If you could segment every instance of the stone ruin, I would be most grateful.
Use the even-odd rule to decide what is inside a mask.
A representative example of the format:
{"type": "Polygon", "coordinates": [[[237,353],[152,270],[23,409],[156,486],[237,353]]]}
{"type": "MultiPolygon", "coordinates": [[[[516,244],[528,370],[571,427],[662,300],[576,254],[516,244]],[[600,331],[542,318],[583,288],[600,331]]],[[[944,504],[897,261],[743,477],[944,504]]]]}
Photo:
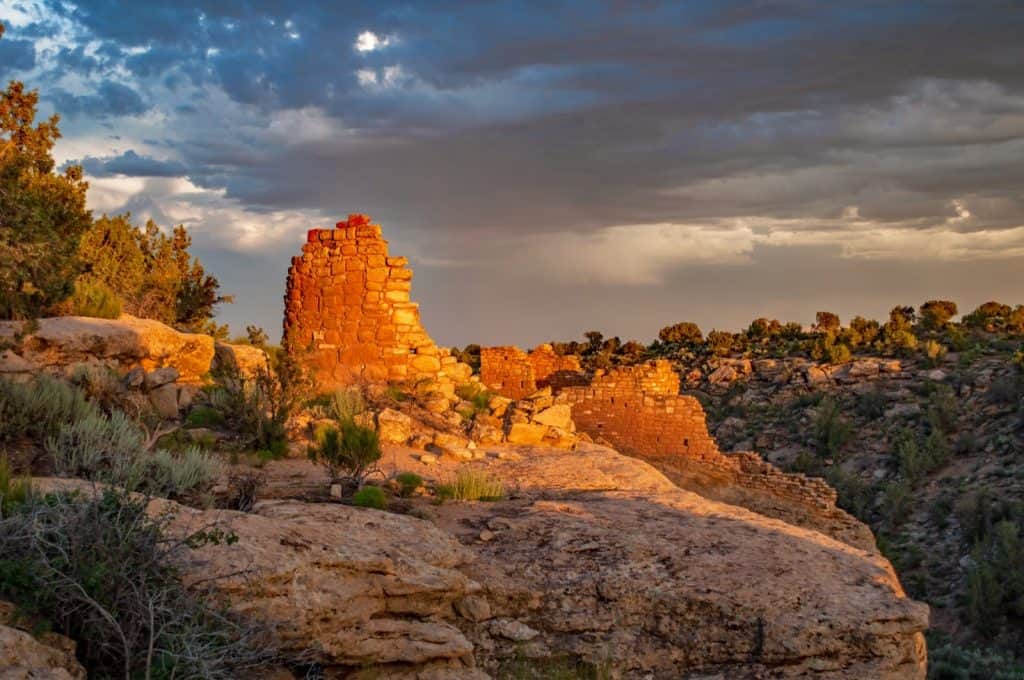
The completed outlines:
{"type": "Polygon", "coordinates": [[[500,394],[513,399],[518,399],[531,395],[539,389],[550,387],[555,390],[571,385],[586,384],[585,380],[581,379],[582,371],[578,357],[571,355],[564,356],[556,354],[550,344],[542,344],[527,354],[517,347],[511,346],[487,347],[481,348],[481,358],[480,381],[500,394]]]}
{"type": "Polygon", "coordinates": [[[482,348],[480,376],[484,385],[512,399],[531,386],[531,377],[539,388],[543,380],[569,404],[577,430],[626,454],[648,461],[680,487],[798,525],[809,526],[853,545],[871,549],[875,543],[869,529],[835,506],[838,494],[822,479],[783,473],[753,452],[723,453],[707,429],[705,412],[697,398],[680,394],[680,378],[667,360],[658,360],[639,365],[595,371],[591,377],[581,371],[575,357],[553,364],[542,359],[536,364],[557,367],[548,374],[535,372],[530,356],[546,357],[551,347],[542,346],[528,354],[510,347],[482,348]]]}
{"type": "Polygon", "coordinates": [[[470,367],[457,361],[447,349],[438,348],[421,325],[418,304],[410,300],[412,272],[405,257],[389,257],[387,241],[382,238],[380,225],[371,224],[369,216],[354,214],[331,229],[311,229],[301,255],[293,258],[288,274],[285,298],[284,339],[290,352],[310,352],[318,385],[321,389],[363,383],[406,382],[428,379],[451,383],[465,382],[471,375],[470,367]]]}
{"type": "MultiPolygon", "coordinates": [[[[586,375],[575,356],[559,356],[546,344],[527,354],[512,346],[481,349],[480,383],[505,397],[526,403],[539,390],[549,390],[570,407],[573,426],[595,440],[654,464],[679,486],[795,524],[813,527],[854,545],[873,546],[871,531],[835,506],[836,494],[823,480],[782,473],[752,452],[722,453],[707,430],[704,411],[697,399],[680,394],[680,379],[665,360],[586,375]]],[[[471,381],[473,371],[434,343],[420,323],[418,305],[410,300],[412,273],[404,257],[391,257],[379,226],[370,223],[368,216],[355,214],[332,229],[311,229],[301,255],[292,259],[285,298],[285,346],[289,351],[309,356],[320,388],[390,382],[426,384],[431,391],[454,399],[455,386],[471,381]]],[[[506,431],[510,424],[524,430],[530,422],[504,422],[506,431]]]]}

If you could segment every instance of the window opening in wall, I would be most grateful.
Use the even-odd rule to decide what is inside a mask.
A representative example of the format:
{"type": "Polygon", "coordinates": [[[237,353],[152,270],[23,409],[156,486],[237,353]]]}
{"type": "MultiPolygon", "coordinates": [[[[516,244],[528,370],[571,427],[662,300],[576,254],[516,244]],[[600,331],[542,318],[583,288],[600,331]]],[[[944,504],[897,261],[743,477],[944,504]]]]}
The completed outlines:
{"type": "Polygon", "coordinates": [[[688,447],[689,445],[688,438],[684,438],[683,443],[684,447],[688,447]]]}

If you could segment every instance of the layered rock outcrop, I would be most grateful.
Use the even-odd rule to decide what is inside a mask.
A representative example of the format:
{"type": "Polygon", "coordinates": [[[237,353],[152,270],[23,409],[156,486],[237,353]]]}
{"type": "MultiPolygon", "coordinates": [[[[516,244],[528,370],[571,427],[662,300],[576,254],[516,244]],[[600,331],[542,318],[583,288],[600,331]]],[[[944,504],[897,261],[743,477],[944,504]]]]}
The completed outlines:
{"type": "Polygon", "coordinates": [[[304,354],[308,352],[320,387],[329,387],[363,383],[397,382],[448,377],[456,381],[468,379],[471,370],[435,344],[420,323],[418,304],[410,300],[412,272],[405,257],[389,257],[387,241],[382,238],[380,226],[372,224],[366,215],[351,215],[333,229],[310,229],[300,257],[293,257],[289,270],[285,299],[284,338],[289,351],[304,354]]]}
{"type": "Polygon", "coordinates": [[[74,316],[42,318],[33,322],[0,321],[0,378],[24,381],[41,372],[63,378],[109,381],[134,407],[149,408],[162,418],[173,419],[190,406],[201,386],[213,372],[226,368],[248,380],[266,365],[266,353],[257,347],[215,342],[211,336],[178,331],[158,321],[123,315],[116,320],[74,316]]]}
{"type": "MultiPolygon", "coordinates": [[[[434,522],[366,509],[291,501],[263,501],[250,513],[191,509],[166,501],[151,501],[153,513],[171,513],[170,531],[184,534],[217,526],[238,536],[234,544],[207,545],[184,556],[185,579],[213,580],[241,616],[268,624],[284,652],[319,663],[340,678],[358,668],[379,677],[506,678],[508,665],[525,659],[578,658],[617,678],[789,678],[923,680],[926,668],[923,632],[927,625],[928,607],[906,598],[888,562],[881,556],[804,529],[679,489],[647,463],[588,443],[573,452],[536,447],[516,457],[492,457],[465,463],[521,485],[511,500],[494,503],[459,503],[431,506],[434,522]]],[[[38,488],[88,487],[70,480],[43,480],[38,488]]]]}
{"type": "Polygon", "coordinates": [[[152,371],[158,368],[172,367],[178,371],[179,381],[197,384],[210,369],[215,350],[213,338],[207,335],[180,332],[158,321],[123,315],[117,319],[105,319],[71,316],[38,319],[34,322],[0,321],[0,344],[5,346],[0,355],[0,374],[12,375],[45,372],[63,374],[78,366],[100,367],[123,373],[135,368],[152,371]]]}

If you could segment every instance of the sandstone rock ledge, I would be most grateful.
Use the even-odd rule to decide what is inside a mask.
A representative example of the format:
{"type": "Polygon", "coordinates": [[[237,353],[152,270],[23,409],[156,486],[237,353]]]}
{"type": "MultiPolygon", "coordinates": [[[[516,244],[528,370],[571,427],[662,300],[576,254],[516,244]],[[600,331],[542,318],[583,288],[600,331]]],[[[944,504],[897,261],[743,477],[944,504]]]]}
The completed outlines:
{"type": "Polygon", "coordinates": [[[237,544],[205,547],[191,554],[185,572],[200,580],[226,574],[220,585],[241,615],[272,624],[283,648],[334,669],[332,677],[346,677],[347,669],[372,667],[380,678],[502,678],[500,669],[512,659],[570,656],[594,663],[616,678],[715,678],[924,679],[926,666],[924,638],[929,609],[905,596],[887,560],[818,533],[677,489],[650,464],[590,445],[577,452],[532,448],[513,459],[492,458],[471,462],[506,478],[512,500],[496,503],[450,503],[436,508],[434,521],[338,505],[265,500],[251,513],[197,510],[154,500],[154,511],[172,509],[175,530],[186,531],[214,522],[239,536],[237,544]]]}

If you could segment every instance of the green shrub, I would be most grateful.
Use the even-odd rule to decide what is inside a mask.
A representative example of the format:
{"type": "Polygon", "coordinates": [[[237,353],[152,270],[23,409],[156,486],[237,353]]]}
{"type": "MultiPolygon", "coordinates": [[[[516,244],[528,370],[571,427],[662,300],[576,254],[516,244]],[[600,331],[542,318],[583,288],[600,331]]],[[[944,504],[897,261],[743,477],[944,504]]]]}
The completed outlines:
{"type": "Polygon", "coordinates": [[[399,485],[400,493],[401,497],[411,497],[423,484],[423,478],[418,474],[410,472],[402,472],[395,478],[399,485]]]}
{"type": "Polygon", "coordinates": [[[74,290],[69,301],[71,315],[110,319],[117,319],[123,311],[121,301],[117,294],[104,284],[84,279],[80,279],[74,283],[74,290]]]}
{"type": "Polygon", "coordinates": [[[14,476],[8,459],[6,455],[0,458],[0,517],[5,516],[17,506],[27,501],[31,493],[31,477],[18,478],[14,476]]]}
{"type": "Polygon", "coordinates": [[[971,554],[972,565],[968,574],[968,592],[967,615],[975,630],[985,637],[990,639],[1002,631],[1004,622],[1009,618],[1017,619],[1024,615],[1024,540],[1018,522],[1003,520],[996,523],[984,538],[976,544],[971,554]]]}
{"type": "Polygon", "coordinates": [[[935,340],[929,338],[924,344],[922,348],[930,366],[936,366],[941,363],[947,352],[947,348],[943,345],[935,340]]]}
{"type": "Polygon", "coordinates": [[[252,377],[244,376],[235,366],[226,366],[219,369],[214,376],[218,383],[217,387],[209,392],[210,404],[225,416],[225,421],[244,437],[244,446],[259,450],[264,449],[282,453],[287,451],[287,422],[305,403],[313,385],[313,379],[301,356],[290,352],[269,352],[267,363],[252,377]]]}
{"type": "Polygon", "coordinates": [[[409,395],[398,386],[390,383],[385,390],[385,396],[391,401],[399,403],[407,401],[409,399],[409,395]]]}
{"type": "Polygon", "coordinates": [[[985,396],[989,402],[998,405],[1014,404],[1024,396],[1024,377],[1017,375],[1001,376],[993,380],[988,389],[985,396]]]}
{"type": "Polygon", "coordinates": [[[211,483],[218,473],[218,462],[191,446],[179,455],[164,451],[148,452],[145,434],[139,425],[120,411],[114,410],[108,416],[86,400],[81,390],[51,378],[39,377],[23,386],[0,379],[0,441],[24,437],[39,444],[51,458],[58,475],[99,481],[116,485],[131,491],[173,496],[189,494],[211,483]]]}
{"type": "Polygon", "coordinates": [[[472,411],[465,417],[470,418],[479,413],[487,413],[490,402],[494,395],[479,384],[470,383],[456,387],[456,395],[471,404],[472,411]]]}
{"type": "Polygon", "coordinates": [[[1013,659],[1011,655],[999,651],[960,647],[947,643],[943,644],[929,638],[928,647],[929,666],[928,675],[929,680],[1024,680],[1024,664],[1013,659]]]}
{"type": "Polygon", "coordinates": [[[437,487],[437,494],[439,498],[466,501],[496,501],[504,499],[504,487],[500,479],[489,473],[479,471],[464,467],[459,469],[452,480],[437,487]]]}
{"type": "Polygon", "coordinates": [[[63,424],[77,421],[99,412],[96,406],[87,401],[84,394],[66,383],[47,376],[41,375],[26,383],[17,383],[0,378],[0,442],[11,441],[22,437],[39,441],[60,428],[63,424]]]}
{"type": "Polygon", "coordinates": [[[866,519],[874,501],[874,491],[870,485],[864,481],[856,474],[845,472],[840,466],[832,466],[826,475],[826,480],[836,491],[838,496],[837,505],[862,521],[866,519]]]}
{"type": "Polygon", "coordinates": [[[893,446],[893,451],[901,475],[911,482],[915,482],[947,462],[950,454],[950,446],[946,437],[940,430],[934,429],[922,444],[913,430],[904,428],[897,433],[893,446]]]}
{"type": "Polygon", "coordinates": [[[820,402],[813,420],[812,429],[815,444],[818,455],[825,458],[838,458],[846,444],[850,441],[853,435],[852,427],[842,418],[840,409],[834,398],[826,397],[820,402]]]}
{"type": "Polygon", "coordinates": [[[875,389],[870,391],[862,393],[857,397],[856,410],[859,415],[870,420],[875,420],[883,416],[888,402],[885,393],[878,389],[875,389]]]}
{"type": "Polygon", "coordinates": [[[214,408],[207,406],[197,406],[192,409],[187,416],[184,423],[186,428],[210,428],[222,426],[225,422],[225,417],[221,412],[214,408]]]}
{"type": "Polygon", "coordinates": [[[373,509],[384,510],[387,506],[387,497],[383,490],[378,487],[372,486],[364,486],[355,493],[353,497],[353,504],[360,507],[375,508],[373,509]]]}
{"type": "Polygon", "coordinates": [[[354,421],[355,417],[366,410],[366,404],[361,392],[358,388],[350,387],[336,390],[331,397],[329,415],[339,423],[344,423],[354,421]]]}
{"type": "Polygon", "coordinates": [[[61,492],[31,499],[0,520],[0,597],[13,602],[27,619],[44,623],[77,641],[77,656],[92,677],[225,679],[250,676],[274,654],[266,647],[267,637],[233,619],[208,589],[184,588],[175,565],[180,564],[188,547],[232,539],[213,531],[185,537],[170,536],[165,532],[168,520],[149,516],[145,503],[120,492],[108,491],[90,498],[61,492]]]}
{"type": "Polygon", "coordinates": [[[361,426],[351,421],[342,421],[339,429],[330,427],[320,430],[317,434],[315,444],[309,446],[307,453],[310,460],[324,467],[332,481],[348,480],[357,488],[361,487],[367,475],[377,471],[376,463],[381,457],[379,438],[375,430],[361,426]]]}
{"type": "Polygon", "coordinates": [[[933,429],[937,429],[945,433],[952,432],[956,426],[960,405],[951,387],[944,384],[938,384],[931,393],[929,397],[928,420],[933,429]]]}
{"type": "Polygon", "coordinates": [[[903,478],[888,483],[883,487],[882,502],[883,513],[890,524],[894,526],[903,522],[911,509],[912,493],[912,487],[907,479],[903,478]]]}

